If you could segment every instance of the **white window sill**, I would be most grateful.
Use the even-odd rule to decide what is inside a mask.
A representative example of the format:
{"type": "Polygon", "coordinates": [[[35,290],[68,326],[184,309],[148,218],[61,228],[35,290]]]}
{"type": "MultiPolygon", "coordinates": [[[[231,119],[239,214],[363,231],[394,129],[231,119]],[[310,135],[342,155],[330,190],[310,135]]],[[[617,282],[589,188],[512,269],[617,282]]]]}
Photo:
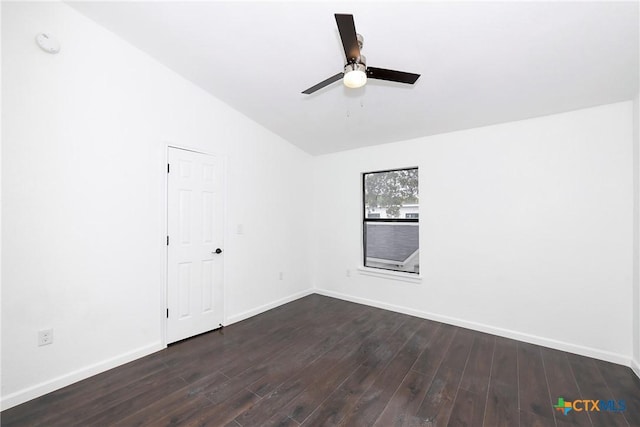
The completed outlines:
{"type": "Polygon", "coordinates": [[[365,267],[362,266],[357,268],[359,274],[376,277],[408,282],[411,283],[422,283],[422,277],[417,274],[400,272],[388,270],[365,267]]]}

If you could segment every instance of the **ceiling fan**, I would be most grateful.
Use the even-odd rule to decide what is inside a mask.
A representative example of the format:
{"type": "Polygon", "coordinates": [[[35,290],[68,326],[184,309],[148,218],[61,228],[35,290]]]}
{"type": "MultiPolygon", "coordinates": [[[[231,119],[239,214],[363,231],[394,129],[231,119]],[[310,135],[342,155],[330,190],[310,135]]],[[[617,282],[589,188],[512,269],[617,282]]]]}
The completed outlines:
{"type": "Polygon", "coordinates": [[[421,75],[417,74],[366,66],[366,58],[360,53],[363,43],[363,37],[356,33],[353,15],[347,14],[335,14],[335,18],[345,52],[346,59],[346,63],[343,71],[309,88],[302,92],[304,94],[311,94],[324,87],[341,79],[348,88],[358,88],[364,86],[368,78],[411,84],[414,84],[421,75]]]}

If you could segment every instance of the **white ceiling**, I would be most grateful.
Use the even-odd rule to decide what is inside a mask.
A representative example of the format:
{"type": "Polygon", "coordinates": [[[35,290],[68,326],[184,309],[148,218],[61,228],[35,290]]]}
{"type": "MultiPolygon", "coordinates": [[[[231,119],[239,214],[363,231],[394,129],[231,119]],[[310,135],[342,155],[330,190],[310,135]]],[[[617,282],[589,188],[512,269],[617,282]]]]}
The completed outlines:
{"type": "Polygon", "coordinates": [[[371,2],[171,2],[70,2],[72,7],[115,33],[260,124],[313,155],[556,113],[633,98],[638,91],[639,24],[638,2],[371,2]],[[357,31],[365,37],[363,51],[369,65],[422,74],[415,86],[372,80],[362,89],[346,89],[340,81],[311,95],[302,95],[301,91],[343,70],[344,56],[333,13],[353,13],[357,31]]]}

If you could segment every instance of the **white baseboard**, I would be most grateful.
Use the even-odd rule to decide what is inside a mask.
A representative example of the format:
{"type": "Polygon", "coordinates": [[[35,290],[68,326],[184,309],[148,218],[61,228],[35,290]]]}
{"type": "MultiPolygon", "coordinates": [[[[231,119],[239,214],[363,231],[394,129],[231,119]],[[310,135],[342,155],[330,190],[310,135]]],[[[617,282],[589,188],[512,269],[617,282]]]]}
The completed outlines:
{"type": "Polygon", "coordinates": [[[97,374],[153,353],[165,348],[158,342],[97,363],[93,364],[63,375],[10,394],[0,399],[0,410],[5,410],[64,387],[97,374]]]}
{"type": "Polygon", "coordinates": [[[640,378],[640,361],[632,360],[631,363],[631,368],[636,375],[637,376],[640,378]]]}
{"type": "MultiPolygon", "coordinates": [[[[598,359],[626,366],[631,366],[631,359],[626,356],[615,353],[560,341],[528,334],[516,331],[456,318],[413,309],[405,307],[357,297],[333,291],[321,289],[315,289],[315,293],[348,301],[375,307],[422,318],[465,328],[525,342],[598,359]]],[[[637,363],[634,369],[637,375],[639,371],[637,363]]]]}
{"type": "Polygon", "coordinates": [[[235,315],[229,316],[226,321],[225,326],[227,326],[254,316],[279,306],[296,300],[315,293],[315,290],[310,288],[310,289],[305,290],[280,299],[260,306],[235,315]]]}

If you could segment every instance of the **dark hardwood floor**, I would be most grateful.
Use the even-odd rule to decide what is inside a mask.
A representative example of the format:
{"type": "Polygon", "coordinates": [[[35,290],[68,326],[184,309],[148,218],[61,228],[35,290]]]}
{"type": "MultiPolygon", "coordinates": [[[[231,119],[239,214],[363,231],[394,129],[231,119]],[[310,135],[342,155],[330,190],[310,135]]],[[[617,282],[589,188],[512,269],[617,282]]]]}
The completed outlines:
{"type": "Polygon", "coordinates": [[[640,426],[640,381],[629,368],[534,345],[317,295],[312,295],[225,328],[178,343],[164,350],[2,412],[2,426],[235,426],[309,426],[332,425],[357,426],[640,426]],[[580,400],[625,401],[625,411],[570,411],[565,415],[552,408],[559,398],[569,401],[580,400]]]}

